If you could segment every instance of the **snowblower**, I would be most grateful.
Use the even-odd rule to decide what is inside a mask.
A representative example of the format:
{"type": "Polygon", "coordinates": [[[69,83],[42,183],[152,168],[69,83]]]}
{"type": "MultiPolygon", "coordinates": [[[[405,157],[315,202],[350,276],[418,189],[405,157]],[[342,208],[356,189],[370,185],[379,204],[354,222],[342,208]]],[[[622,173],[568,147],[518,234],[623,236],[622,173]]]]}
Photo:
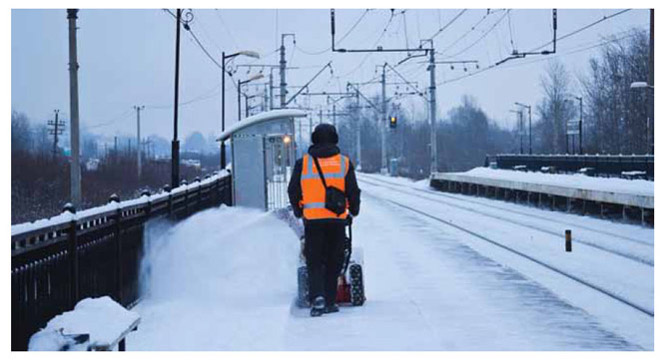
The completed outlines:
{"type": "MultiPolygon", "coordinates": [[[[342,269],[338,279],[338,284],[336,302],[339,305],[362,306],[366,299],[365,297],[362,266],[363,262],[362,248],[352,246],[352,217],[349,215],[346,227],[347,231],[344,243],[344,260],[342,269]]],[[[298,295],[296,301],[296,305],[301,308],[306,308],[311,306],[309,297],[308,280],[308,275],[304,250],[305,238],[301,235],[300,240],[301,245],[300,250],[300,265],[297,272],[298,288],[298,295]]]]}

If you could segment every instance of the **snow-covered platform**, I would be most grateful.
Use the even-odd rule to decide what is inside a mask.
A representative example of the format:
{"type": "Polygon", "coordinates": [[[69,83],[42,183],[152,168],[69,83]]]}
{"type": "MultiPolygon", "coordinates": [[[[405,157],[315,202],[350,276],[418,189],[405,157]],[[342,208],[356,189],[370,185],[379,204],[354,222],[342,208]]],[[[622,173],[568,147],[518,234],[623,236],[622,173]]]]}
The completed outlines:
{"type": "Polygon", "coordinates": [[[591,177],[580,174],[553,174],[484,168],[476,168],[462,173],[434,173],[430,180],[430,186],[443,191],[486,196],[508,200],[521,201],[539,206],[548,206],[554,209],[560,208],[568,211],[580,209],[582,213],[597,213],[602,216],[617,212],[625,219],[635,217],[639,218],[645,223],[653,223],[654,199],[654,181],[591,177]]]}
{"type": "MultiPolygon", "coordinates": [[[[653,229],[536,209],[529,210],[528,216],[515,213],[520,205],[500,203],[501,210],[468,202],[470,197],[437,193],[418,182],[411,188],[401,179],[358,174],[363,196],[360,215],[354,221],[354,245],[364,247],[367,302],[363,307],[342,307],[338,313],[310,319],[307,311],[294,310],[293,303],[296,296],[299,241],[291,226],[273,214],[240,207],[220,207],[199,213],[173,226],[151,223],[147,240],[142,281],[147,293],[133,310],[141,315],[141,327],[128,336],[128,350],[626,350],[653,349],[653,254],[653,229]],[[562,221],[571,223],[575,238],[575,252],[565,253],[557,236],[542,232],[541,226],[557,233],[562,221]],[[457,229],[469,227],[507,248],[514,248],[536,261],[547,262],[556,272],[457,229]],[[582,281],[611,292],[637,307],[632,307],[561,274],[570,272],[582,281]],[[484,212],[485,216],[452,206],[449,197],[463,199],[454,204],[484,212]],[[507,214],[512,208],[513,223],[489,216],[507,214]],[[432,220],[431,215],[453,221],[457,228],[432,220]],[[407,209],[418,207],[426,216],[407,209]]],[[[471,199],[478,202],[499,203],[486,199],[471,199]]]]}

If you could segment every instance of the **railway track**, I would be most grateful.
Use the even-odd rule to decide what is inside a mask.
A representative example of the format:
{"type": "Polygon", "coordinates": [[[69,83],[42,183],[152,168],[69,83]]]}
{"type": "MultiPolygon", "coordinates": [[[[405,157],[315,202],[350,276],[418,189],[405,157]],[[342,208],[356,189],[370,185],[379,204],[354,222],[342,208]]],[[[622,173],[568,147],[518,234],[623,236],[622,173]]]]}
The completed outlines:
{"type": "MultiPolygon", "coordinates": [[[[494,218],[516,225],[558,237],[561,237],[560,233],[503,216],[482,211],[448,201],[432,198],[404,190],[404,186],[381,180],[375,179],[368,180],[364,178],[358,178],[362,181],[372,185],[387,188],[408,195],[413,196],[437,203],[440,203],[474,213],[494,218]]],[[[618,256],[652,267],[654,267],[654,261],[630,254],[587,241],[582,238],[576,238],[575,242],[618,256]]],[[[466,201],[468,202],[492,208],[496,208],[502,211],[516,212],[522,215],[535,217],[548,221],[550,219],[540,216],[535,216],[517,211],[512,211],[499,207],[488,205],[475,201],[466,201]]],[[[586,227],[586,230],[593,231],[624,240],[626,240],[626,237],[618,236],[586,227]]],[[[653,245],[633,239],[630,240],[636,244],[653,248],[653,245]]],[[[452,197],[445,197],[460,202],[465,202],[464,200],[452,197]]],[[[433,196],[442,195],[447,195],[434,192],[433,193],[425,192],[433,196]]],[[[411,190],[423,190],[417,189],[407,188],[411,190]]],[[[577,225],[569,224],[573,226],[581,227],[577,225]]]]}
{"type": "MultiPolygon", "coordinates": [[[[536,258],[535,257],[513,248],[466,227],[441,218],[398,201],[372,195],[372,196],[406,210],[448,226],[472,236],[519,257],[527,260],[549,270],[590,289],[619,302],[650,317],[654,317],[654,311],[638,304],[610,290],[604,288],[547,262],[536,258]]],[[[362,181],[372,183],[363,179],[362,181]]]]}
{"type": "Polygon", "coordinates": [[[508,207],[489,204],[485,202],[475,200],[469,196],[463,194],[464,198],[458,195],[450,194],[435,190],[424,189],[409,187],[386,180],[375,178],[371,178],[371,181],[375,181],[402,188],[406,188],[415,191],[453,200],[470,203],[499,210],[546,221],[579,228],[594,232],[608,236],[651,247],[654,247],[653,243],[646,242],[641,240],[613,233],[605,230],[555,219],[540,215],[512,209],[508,207]]]}

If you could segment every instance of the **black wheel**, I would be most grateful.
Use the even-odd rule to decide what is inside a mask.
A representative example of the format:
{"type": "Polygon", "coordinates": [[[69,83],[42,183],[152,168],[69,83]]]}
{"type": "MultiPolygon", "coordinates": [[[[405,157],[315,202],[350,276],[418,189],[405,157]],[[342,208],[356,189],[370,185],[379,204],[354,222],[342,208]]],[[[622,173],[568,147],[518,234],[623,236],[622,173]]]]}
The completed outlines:
{"type": "Polygon", "coordinates": [[[361,306],[365,302],[364,285],[363,280],[362,267],[358,264],[352,264],[349,268],[349,272],[351,280],[350,282],[351,302],[352,306],[361,306]]]}
{"type": "Polygon", "coordinates": [[[300,266],[298,269],[298,295],[296,303],[298,307],[305,308],[310,307],[309,300],[308,278],[307,267],[305,266],[300,266]]]}

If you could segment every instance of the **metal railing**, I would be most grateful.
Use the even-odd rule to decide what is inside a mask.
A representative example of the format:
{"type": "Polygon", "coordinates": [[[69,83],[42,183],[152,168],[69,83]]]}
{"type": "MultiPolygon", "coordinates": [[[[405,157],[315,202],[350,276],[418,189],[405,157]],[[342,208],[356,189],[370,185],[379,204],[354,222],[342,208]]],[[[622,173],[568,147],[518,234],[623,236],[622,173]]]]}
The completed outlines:
{"type": "Polygon", "coordinates": [[[620,177],[623,172],[636,171],[644,172],[647,179],[654,180],[654,155],[532,155],[510,154],[498,154],[486,156],[486,166],[493,162],[495,162],[498,169],[511,169],[516,166],[523,165],[530,171],[540,171],[542,167],[555,167],[557,172],[577,172],[581,169],[586,168],[593,168],[595,174],[605,176],[611,176],[620,177]]]}
{"type": "Polygon", "coordinates": [[[125,307],[132,307],[139,299],[139,286],[140,264],[143,253],[143,234],[144,224],[151,219],[164,218],[179,220],[201,210],[222,204],[231,205],[231,174],[225,171],[201,180],[197,179],[189,185],[185,183],[172,190],[167,186],[162,192],[152,195],[145,193],[139,198],[121,202],[116,195],[112,196],[107,205],[74,213],[72,208],[66,208],[62,214],[49,219],[12,226],[11,250],[12,350],[26,350],[30,336],[45,325],[52,317],[65,311],[71,310],[78,301],[84,298],[108,295],[125,307]]]}

